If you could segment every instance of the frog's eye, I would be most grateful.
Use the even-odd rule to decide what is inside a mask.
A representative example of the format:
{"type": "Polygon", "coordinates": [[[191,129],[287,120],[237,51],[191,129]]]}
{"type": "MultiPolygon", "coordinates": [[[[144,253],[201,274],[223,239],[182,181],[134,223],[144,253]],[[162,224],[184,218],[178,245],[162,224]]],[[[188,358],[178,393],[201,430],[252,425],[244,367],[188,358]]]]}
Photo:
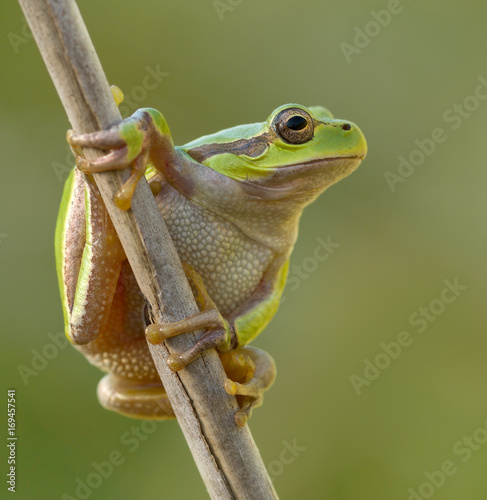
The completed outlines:
{"type": "Polygon", "coordinates": [[[274,119],[272,125],[275,130],[284,142],[292,144],[302,144],[307,142],[313,138],[314,130],[314,125],[311,116],[305,111],[299,108],[291,108],[281,111],[274,119]]]}

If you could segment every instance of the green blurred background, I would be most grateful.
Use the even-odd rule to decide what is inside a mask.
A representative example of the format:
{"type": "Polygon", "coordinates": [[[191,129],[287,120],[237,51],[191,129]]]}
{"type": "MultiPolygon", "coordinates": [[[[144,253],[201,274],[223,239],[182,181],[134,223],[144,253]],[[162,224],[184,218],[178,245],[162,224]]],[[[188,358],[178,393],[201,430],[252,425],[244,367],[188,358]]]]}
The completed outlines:
{"type": "MultiPolygon", "coordinates": [[[[112,1],[78,2],[110,82],[119,85],[138,107],[150,106],[164,111],[177,144],[229,126],[264,120],[275,107],[286,102],[327,105],[337,116],[357,122],[367,137],[370,153],[358,171],[326,193],[304,213],[293,258],[293,285],[285,290],[286,303],[255,345],[271,352],[278,364],[278,377],[262,408],[257,410],[249,424],[282,499],[383,500],[430,498],[441,500],[484,500],[486,496],[487,341],[485,311],[486,265],[486,138],[487,102],[471,96],[487,92],[478,77],[487,77],[485,21],[487,10],[485,2],[383,0],[338,2],[275,0],[162,2],[158,0],[112,1]],[[396,359],[379,355],[380,372],[364,374],[365,367],[405,330],[413,341],[396,359]],[[451,304],[440,303],[445,280],[455,281],[465,287],[451,304]],[[155,88],[142,88],[148,67],[167,73],[155,88]],[[326,261],[314,258],[317,247],[328,238],[337,246],[326,261]],[[413,153],[438,127],[443,129],[443,143],[424,142],[430,154],[413,153]],[[399,156],[417,163],[397,181],[399,156]],[[414,323],[423,306],[430,316],[419,329],[414,323]],[[368,384],[354,389],[350,376],[362,377],[368,384]],[[282,451],[297,445],[294,457],[282,451]],[[435,472],[445,466],[451,475],[435,472]],[[470,454],[463,438],[471,439],[470,454]]],[[[102,499],[205,499],[205,490],[176,423],[161,423],[134,430],[140,423],[106,411],[97,402],[95,390],[101,374],[70,346],[52,343],[63,327],[54,266],[53,233],[64,178],[71,161],[64,137],[69,124],[16,2],[2,3],[0,21],[2,76],[0,83],[2,179],[0,197],[0,240],[2,332],[1,384],[17,390],[17,499],[85,498],[102,499]],[[117,449],[124,462],[98,485],[92,463],[102,463],[117,449]],[[86,481],[89,476],[97,487],[76,497],[77,480],[86,481]]]]}

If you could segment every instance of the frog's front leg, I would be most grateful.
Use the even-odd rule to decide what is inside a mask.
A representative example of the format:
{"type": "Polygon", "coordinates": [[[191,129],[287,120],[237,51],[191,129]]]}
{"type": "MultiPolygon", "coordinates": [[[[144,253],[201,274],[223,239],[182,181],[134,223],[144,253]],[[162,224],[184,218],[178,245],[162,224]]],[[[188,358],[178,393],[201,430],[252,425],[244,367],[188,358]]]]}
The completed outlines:
{"type": "Polygon", "coordinates": [[[150,160],[157,165],[163,165],[174,161],[174,148],[170,132],[164,117],[156,110],[149,108],[144,108],[136,111],[133,115],[107,130],[98,131],[93,133],[79,134],[70,129],[67,134],[67,140],[77,155],[76,163],[79,170],[89,173],[117,170],[132,167],[131,175],[114,198],[114,202],[120,209],[127,210],[131,205],[131,200],[136,186],[146,171],[147,166],[150,160]],[[89,160],[83,157],[81,147],[97,148],[109,152],[101,157],[89,160]]]}

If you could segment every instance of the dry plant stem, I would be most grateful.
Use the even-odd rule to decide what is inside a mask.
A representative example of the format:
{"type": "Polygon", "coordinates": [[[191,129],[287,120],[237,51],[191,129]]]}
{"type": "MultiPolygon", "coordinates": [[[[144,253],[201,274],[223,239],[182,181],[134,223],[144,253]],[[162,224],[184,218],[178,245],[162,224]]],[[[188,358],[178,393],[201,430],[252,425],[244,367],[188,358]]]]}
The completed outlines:
{"type": "MultiPolygon", "coordinates": [[[[221,500],[236,498],[257,500],[278,499],[248,427],[238,429],[233,418],[237,406],[235,398],[226,394],[223,388],[225,377],[219,358],[214,350],[206,353],[176,375],[168,368],[166,362],[169,353],[188,349],[197,338],[197,332],[169,339],[165,344],[149,347],[181,427],[211,498],[221,500]]],[[[91,132],[109,127],[121,119],[102,68],[74,0],[18,0],[22,8],[73,128],[79,133],[91,132]]],[[[100,173],[94,176],[138,282],[158,321],[163,322],[180,320],[196,312],[197,308],[177,253],[145,179],[138,184],[132,203],[132,209],[124,212],[115,207],[111,200],[129,174],[124,171],[100,173]]],[[[102,154],[94,150],[84,150],[88,158],[102,154]]]]}

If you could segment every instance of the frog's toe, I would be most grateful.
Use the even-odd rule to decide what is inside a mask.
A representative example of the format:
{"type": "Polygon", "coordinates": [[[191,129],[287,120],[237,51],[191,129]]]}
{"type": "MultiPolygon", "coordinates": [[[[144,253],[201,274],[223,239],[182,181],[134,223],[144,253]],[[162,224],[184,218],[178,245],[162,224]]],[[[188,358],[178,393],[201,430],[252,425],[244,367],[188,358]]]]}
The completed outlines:
{"type": "Polygon", "coordinates": [[[66,138],[69,145],[76,149],[80,147],[91,147],[106,150],[114,149],[123,147],[126,145],[126,141],[121,136],[117,127],[114,127],[107,130],[103,130],[91,133],[77,133],[71,129],[67,131],[66,138]]]}
{"type": "Polygon", "coordinates": [[[257,399],[249,399],[245,401],[240,409],[235,412],[234,418],[236,423],[238,427],[244,427],[246,424],[248,419],[251,417],[253,408],[260,406],[262,404],[263,398],[257,399]]]}
{"type": "Polygon", "coordinates": [[[131,174],[120,190],[116,194],[113,201],[120,209],[125,210],[130,209],[132,197],[140,179],[144,176],[148,162],[148,152],[145,151],[133,162],[131,174]]]}
{"type": "Polygon", "coordinates": [[[121,103],[122,103],[124,99],[124,95],[122,91],[119,87],[115,85],[111,85],[110,88],[111,91],[114,99],[118,107],[121,103]]]}
{"type": "Polygon", "coordinates": [[[109,410],[113,411],[132,418],[160,420],[173,419],[175,416],[164,388],[160,382],[150,382],[132,381],[109,374],[104,377],[99,383],[97,391],[99,400],[102,406],[109,410]]]}
{"type": "Polygon", "coordinates": [[[81,172],[92,173],[123,169],[131,165],[132,161],[128,155],[128,147],[125,146],[119,149],[116,149],[107,154],[97,158],[89,160],[80,156],[76,156],[76,165],[81,172]]]}
{"type": "Polygon", "coordinates": [[[223,366],[228,377],[224,386],[227,393],[236,396],[240,407],[235,414],[235,421],[240,427],[244,426],[247,420],[251,415],[253,408],[261,405],[263,400],[263,393],[270,388],[275,378],[276,373],[276,369],[274,361],[270,355],[264,351],[251,347],[240,347],[233,351],[220,354],[223,366]]]}

